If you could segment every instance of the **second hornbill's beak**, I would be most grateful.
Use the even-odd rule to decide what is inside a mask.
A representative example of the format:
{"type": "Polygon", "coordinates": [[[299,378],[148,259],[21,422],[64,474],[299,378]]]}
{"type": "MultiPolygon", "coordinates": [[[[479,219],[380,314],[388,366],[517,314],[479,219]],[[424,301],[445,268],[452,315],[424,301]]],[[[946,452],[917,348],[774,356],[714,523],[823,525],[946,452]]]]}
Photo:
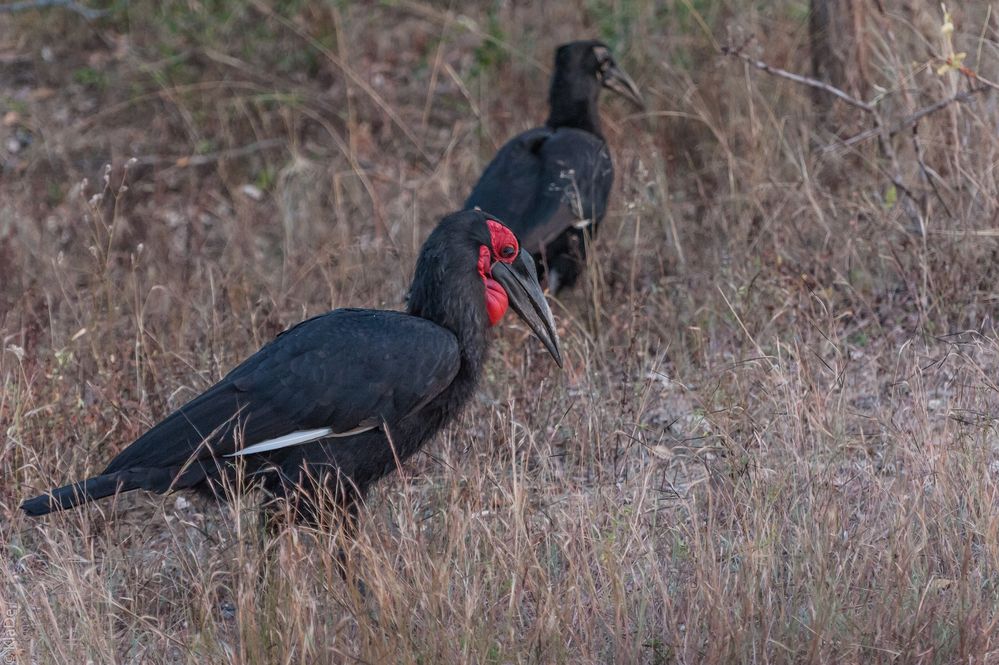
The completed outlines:
{"type": "Polygon", "coordinates": [[[554,319],[538,280],[534,259],[527,250],[522,249],[516,259],[511,263],[495,262],[492,268],[492,276],[506,291],[510,305],[514,310],[528,325],[545,346],[559,367],[563,367],[559,342],[554,319]]]}
{"type": "Polygon", "coordinates": [[[616,64],[612,64],[602,72],[602,85],[632,102],[640,109],[645,109],[645,104],[641,94],[635,82],[622,70],[616,64]]]}

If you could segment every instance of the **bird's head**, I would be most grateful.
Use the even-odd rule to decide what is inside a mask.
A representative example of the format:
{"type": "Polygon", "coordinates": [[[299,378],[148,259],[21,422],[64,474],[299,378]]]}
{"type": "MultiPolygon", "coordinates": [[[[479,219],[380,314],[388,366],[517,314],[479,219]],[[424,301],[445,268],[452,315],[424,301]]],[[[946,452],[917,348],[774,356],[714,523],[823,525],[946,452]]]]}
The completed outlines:
{"type": "Polygon", "coordinates": [[[480,325],[496,325],[510,307],[528,325],[561,367],[562,359],[554,319],[538,280],[534,260],[528,252],[521,248],[515,234],[492,216],[478,209],[450,214],[442,220],[428,238],[419,257],[409,300],[410,312],[436,321],[453,329],[459,324],[451,317],[456,316],[461,294],[472,300],[473,311],[486,314],[480,325]]]}
{"type": "Polygon", "coordinates": [[[556,51],[555,63],[556,77],[560,75],[575,79],[580,82],[595,82],[599,85],[592,86],[595,91],[599,91],[600,87],[606,88],[627,99],[640,108],[644,108],[644,101],[636,84],[617,64],[608,46],[597,40],[585,40],[572,42],[559,46],[556,51]]]}

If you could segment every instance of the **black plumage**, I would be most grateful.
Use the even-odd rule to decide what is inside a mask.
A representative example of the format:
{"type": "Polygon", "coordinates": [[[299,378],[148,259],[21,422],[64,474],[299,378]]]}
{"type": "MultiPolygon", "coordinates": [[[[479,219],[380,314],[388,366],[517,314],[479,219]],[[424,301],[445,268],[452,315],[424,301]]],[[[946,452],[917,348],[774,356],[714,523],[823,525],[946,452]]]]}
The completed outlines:
{"type": "Polygon", "coordinates": [[[319,491],[348,506],[374,481],[392,471],[459,413],[475,389],[486,356],[490,327],[509,305],[526,321],[560,364],[557,336],[529,254],[520,251],[513,233],[483,213],[472,211],[447,216],[427,239],[417,263],[407,313],[343,308],[299,323],[256,352],[215,385],[177,410],[122,451],[99,476],[58,488],[24,502],[21,507],[30,515],[40,515],[124,491],[139,489],[164,492],[175,489],[205,487],[218,491],[221,481],[240,477],[259,478],[272,493],[292,500],[299,520],[316,521],[319,491]],[[236,474],[237,459],[244,462],[243,474],[236,474]]]}
{"type": "Polygon", "coordinates": [[[496,215],[516,233],[525,247],[539,259],[547,270],[548,285],[552,293],[575,284],[585,260],[585,234],[594,232],[605,214],[614,176],[612,160],[602,132],[597,102],[601,89],[606,87],[642,106],[642,99],[634,83],[615,63],[607,46],[599,41],[578,41],[561,46],[556,50],[554,71],[549,95],[550,113],[545,125],[519,134],[504,145],[487,167],[464,204],[466,209],[478,208],[496,215]]]}

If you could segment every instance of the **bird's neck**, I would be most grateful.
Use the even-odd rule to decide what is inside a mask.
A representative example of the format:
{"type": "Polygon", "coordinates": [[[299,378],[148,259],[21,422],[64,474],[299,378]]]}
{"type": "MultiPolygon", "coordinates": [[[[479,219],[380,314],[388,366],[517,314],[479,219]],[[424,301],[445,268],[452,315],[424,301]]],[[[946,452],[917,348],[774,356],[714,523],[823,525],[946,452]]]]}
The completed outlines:
{"type": "Polygon", "coordinates": [[[411,288],[407,310],[409,314],[426,319],[452,332],[457,338],[461,355],[461,365],[460,374],[475,381],[481,371],[488,348],[489,336],[488,329],[489,323],[485,305],[484,287],[479,279],[454,279],[455,272],[444,270],[422,275],[418,273],[411,288]]]}
{"type": "Polygon", "coordinates": [[[550,113],[545,125],[554,129],[565,127],[583,130],[602,137],[601,126],[598,111],[599,85],[594,81],[573,79],[557,71],[552,82],[549,98],[550,113]]]}

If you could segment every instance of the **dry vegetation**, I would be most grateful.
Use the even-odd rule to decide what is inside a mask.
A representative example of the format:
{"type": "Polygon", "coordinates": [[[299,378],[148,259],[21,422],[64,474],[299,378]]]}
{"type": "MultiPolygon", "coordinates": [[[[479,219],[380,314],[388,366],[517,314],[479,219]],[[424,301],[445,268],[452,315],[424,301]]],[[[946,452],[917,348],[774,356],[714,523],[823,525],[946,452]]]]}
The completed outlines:
{"type": "MultiPolygon", "coordinates": [[[[808,74],[807,3],[680,0],[525,4],[480,2],[454,13],[425,2],[362,3],[135,0],[92,22],[60,8],[0,17],[0,339],[0,539],[4,653],[23,663],[699,663],[768,662],[999,663],[999,335],[995,329],[999,239],[999,94],[990,91],[926,117],[879,149],[876,138],[838,149],[836,141],[872,126],[864,112],[836,103],[831,122],[816,122],[812,91],[718,54],[724,43],[786,70],[808,74]],[[557,42],[602,35],[644,90],[651,112],[638,116],[614,99],[603,104],[618,170],[616,194],[585,285],[555,305],[568,361],[562,374],[512,320],[500,332],[480,396],[461,422],[369,495],[350,563],[368,585],[367,598],[337,577],[331,532],[260,527],[252,495],[230,509],[191,495],[132,496],[40,520],[22,517],[16,506],[26,495],[97,470],[126,443],[292,322],[339,305],[399,308],[419,244],[440,215],[457,207],[485,162],[505,138],[543,119],[551,49],[557,42]]],[[[960,71],[937,71],[948,51],[938,4],[905,0],[865,16],[865,73],[886,124],[974,85],[960,71]]],[[[954,10],[953,47],[982,78],[999,81],[999,16],[983,1],[954,10]]]]}

